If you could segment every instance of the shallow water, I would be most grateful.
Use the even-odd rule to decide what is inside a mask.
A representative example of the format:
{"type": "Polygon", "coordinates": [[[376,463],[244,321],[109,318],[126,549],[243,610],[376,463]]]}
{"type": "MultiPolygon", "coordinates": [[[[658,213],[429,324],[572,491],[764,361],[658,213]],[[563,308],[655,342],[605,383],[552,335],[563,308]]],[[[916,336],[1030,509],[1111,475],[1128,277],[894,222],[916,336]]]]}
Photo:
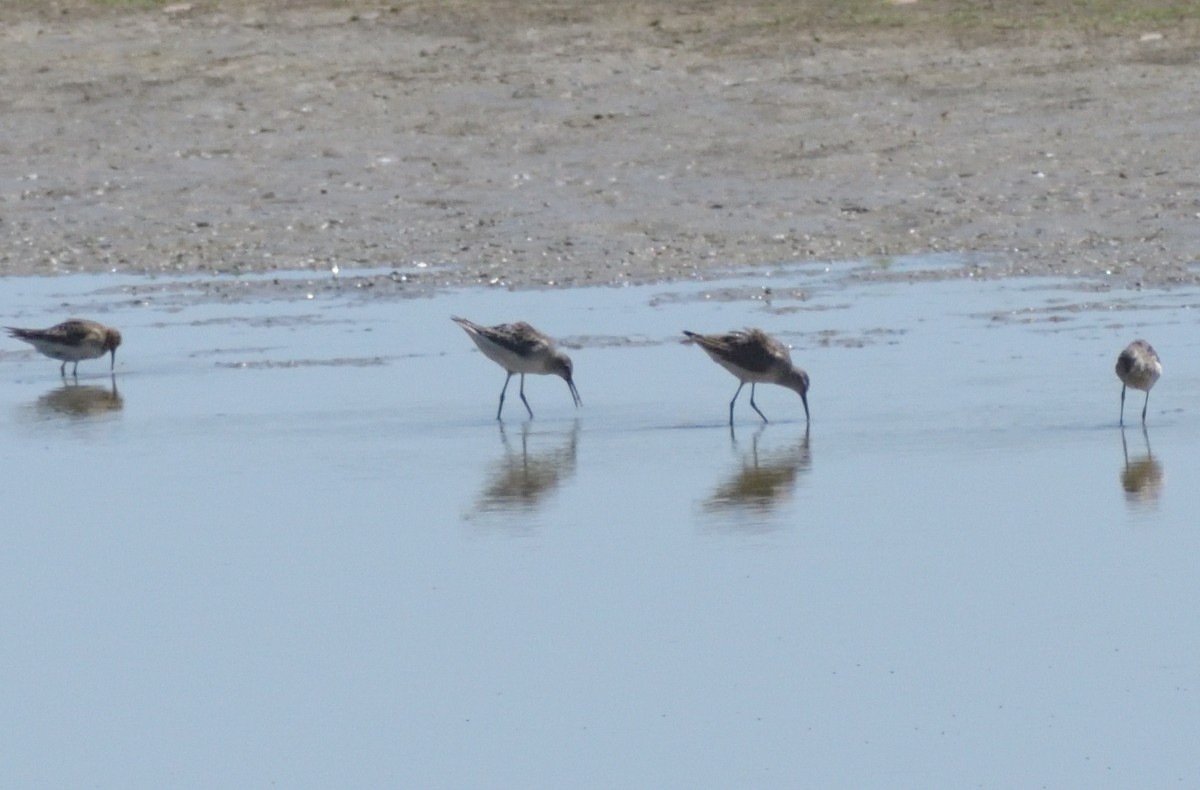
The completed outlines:
{"type": "Polygon", "coordinates": [[[780,270],[721,282],[558,292],[461,291],[408,299],[368,299],[353,289],[287,300],[199,298],[182,281],[108,277],[4,280],[7,324],[41,326],[77,313],[120,326],[125,338],[112,379],[105,359],[81,363],[78,385],[59,380],[57,365],[8,340],[0,357],[0,420],[7,514],[0,573],[4,713],[0,758],[11,786],[781,787],[1156,786],[1200,781],[1197,606],[1200,422],[1190,400],[1200,381],[1195,291],[1128,292],[1046,280],[904,279],[905,268],[957,266],[930,260],[780,270]],[[794,393],[765,385],[756,400],[772,422],[763,426],[742,392],[732,432],[726,414],[737,381],[680,338],[678,330],[717,331],[756,324],[786,340],[812,378],[810,431],[794,393]],[[569,346],[584,407],[577,412],[561,379],[530,376],[525,391],[537,419],[526,421],[513,381],[502,424],[493,419],[503,375],[447,317],[454,312],[487,323],[526,318],[569,346]],[[1166,367],[1141,429],[1142,393],[1131,393],[1121,431],[1115,354],[1137,335],[1153,341],[1166,367]]]}

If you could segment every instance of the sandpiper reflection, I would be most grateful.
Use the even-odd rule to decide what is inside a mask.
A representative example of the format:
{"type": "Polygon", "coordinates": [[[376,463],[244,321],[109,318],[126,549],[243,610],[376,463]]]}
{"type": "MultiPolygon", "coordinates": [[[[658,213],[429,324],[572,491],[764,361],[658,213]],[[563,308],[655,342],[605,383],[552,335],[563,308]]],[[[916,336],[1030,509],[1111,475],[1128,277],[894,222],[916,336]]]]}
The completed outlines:
{"type": "MultiPolygon", "coordinates": [[[[794,445],[783,449],[759,453],[759,440],[765,429],[764,424],[752,436],[750,452],[741,457],[740,468],[728,479],[720,483],[704,504],[705,511],[720,512],[737,510],[764,513],[771,511],[791,495],[799,474],[811,467],[809,433],[807,426],[802,438],[794,445]]],[[[731,429],[731,439],[734,449],[738,450],[737,438],[731,429]]]]}
{"type": "Polygon", "coordinates": [[[579,424],[575,422],[569,432],[563,434],[562,440],[548,447],[535,446],[553,436],[551,431],[541,430],[531,436],[532,422],[522,424],[519,448],[514,446],[502,422],[498,426],[505,455],[494,464],[475,508],[480,512],[508,510],[532,510],[551,492],[575,472],[579,424]],[[535,447],[530,449],[531,437],[535,447]]]}
{"type": "Polygon", "coordinates": [[[1153,457],[1147,430],[1143,425],[1141,432],[1144,440],[1145,453],[1131,459],[1125,429],[1121,430],[1124,465],[1121,472],[1121,482],[1127,502],[1135,505],[1156,503],[1164,486],[1164,472],[1160,463],[1153,457]]]}
{"type": "Polygon", "coordinates": [[[83,385],[70,381],[40,396],[36,402],[36,410],[42,417],[51,417],[66,416],[72,418],[88,418],[119,411],[123,408],[123,400],[117,388],[115,376],[112,376],[108,387],[96,385],[83,385]]]}

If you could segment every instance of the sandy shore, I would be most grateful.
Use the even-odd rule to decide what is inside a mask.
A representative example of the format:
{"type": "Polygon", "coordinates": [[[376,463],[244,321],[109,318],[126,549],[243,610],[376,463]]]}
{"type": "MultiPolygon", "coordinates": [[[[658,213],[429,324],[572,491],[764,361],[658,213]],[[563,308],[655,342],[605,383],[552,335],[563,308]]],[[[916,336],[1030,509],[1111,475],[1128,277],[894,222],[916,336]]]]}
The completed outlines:
{"type": "Polygon", "coordinates": [[[1199,281],[1200,215],[1195,132],[1200,110],[1200,43],[1191,27],[1129,24],[1101,32],[1058,25],[1033,32],[962,36],[880,26],[819,28],[722,3],[658,5],[497,4],[485,12],[473,6],[431,2],[382,6],[183,3],[126,9],[6,6],[0,13],[0,272],[13,275],[82,271],[180,272],[435,265],[439,283],[571,285],[688,277],[734,267],[944,251],[981,252],[1000,272],[1111,275],[1115,283],[1157,285],[1199,281]]]}

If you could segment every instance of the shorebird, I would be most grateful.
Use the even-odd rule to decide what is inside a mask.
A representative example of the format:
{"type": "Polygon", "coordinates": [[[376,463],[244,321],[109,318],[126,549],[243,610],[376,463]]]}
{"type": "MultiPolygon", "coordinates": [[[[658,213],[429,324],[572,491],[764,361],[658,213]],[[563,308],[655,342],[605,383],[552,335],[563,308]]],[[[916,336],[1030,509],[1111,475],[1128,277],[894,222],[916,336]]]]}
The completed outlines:
{"type": "Polygon", "coordinates": [[[685,330],[684,335],[697,344],[715,361],[740,380],[739,387],[730,403],[730,422],[732,426],[734,405],[745,383],[751,383],[751,405],[764,422],[768,421],[754,401],[756,383],[774,383],[791,389],[799,394],[803,402],[807,423],[810,419],[806,395],[809,388],[809,377],[805,371],[793,365],[788,348],[759,329],[748,329],[721,335],[704,335],[685,330]]]}
{"type": "Polygon", "coordinates": [[[1123,427],[1123,412],[1127,387],[1145,391],[1146,395],[1142,415],[1142,421],[1145,425],[1149,392],[1162,374],[1162,366],[1158,355],[1150,344],[1143,340],[1133,340],[1120,354],[1115,367],[1116,374],[1122,382],[1120,423],[1123,427]]]}
{"type": "Polygon", "coordinates": [[[70,319],[47,329],[29,329],[5,327],[11,336],[30,344],[43,355],[62,362],[60,373],[64,378],[66,362],[74,362],[73,375],[77,375],[78,361],[100,357],[109,352],[112,358],[110,370],[115,369],[115,351],[123,340],[119,331],[94,321],[83,319],[70,319]]]}
{"type": "Polygon", "coordinates": [[[520,396],[532,420],[533,413],[523,392],[525,374],[554,374],[563,378],[567,383],[576,406],[581,406],[581,400],[573,381],[573,367],[570,358],[564,353],[557,350],[552,339],[524,322],[486,327],[453,315],[452,320],[465,330],[483,354],[503,367],[508,374],[500,395],[496,420],[500,420],[508,383],[514,373],[520,374],[520,396]]]}

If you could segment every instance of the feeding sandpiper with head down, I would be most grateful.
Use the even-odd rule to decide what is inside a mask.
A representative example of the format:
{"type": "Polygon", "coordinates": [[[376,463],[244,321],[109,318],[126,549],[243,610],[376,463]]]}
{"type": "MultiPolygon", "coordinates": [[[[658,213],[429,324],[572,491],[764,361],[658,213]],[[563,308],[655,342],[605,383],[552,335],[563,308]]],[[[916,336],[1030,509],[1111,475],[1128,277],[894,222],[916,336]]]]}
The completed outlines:
{"type": "Polygon", "coordinates": [[[733,425],[733,411],[736,400],[745,383],[751,383],[751,405],[764,422],[768,421],[754,401],[755,383],[774,383],[788,388],[798,393],[803,403],[807,422],[810,418],[806,395],[809,388],[809,377],[807,373],[793,364],[787,347],[758,328],[718,335],[704,335],[684,330],[684,334],[703,349],[715,361],[740,380],[739,387],[730,403],[730,424],[733,425]]]}
{"type": "Polygon", "coordinates": [[[123,340],[119,331],[94,321],[83,319],[71,319],[46,329],[29,329],[5,327],[11,336],[28,343],[45,356],[61,361],[60,374],[65,377],[65,366],[67,362],[74,362],[73,375],[77,375],[78,361],[97,358],[107,353],[111,354],[110,370],[115,369],[115,351],[123,340]]]}
{"type": "Polygon", "coordinates": [[[1138,339],[1130,343],[1119,355],[1115,369],[1117,375],[1122,382],[1120,423],[1123,427],[1123,416],[1126,388],[1132,388],[1145,391],[1146,395],[1142,413],[1142,421],[1145,425],[1149,392],[1162,374],[1162,366],[1158,355],[1148,342],[1138,339]]]}
{"type": "Polygon", "coordinates": [[[501,418],[506,389],[513,373],[520,374],[520,396],[532,420],[533,413],[523,392],[525,373],[558,375],[566,381],[576,406],[581,406],[581,400],[573,381],[573,366],[569,356],[557,350],[552,339],[524,322],[486,327],[453,315],[452,320],[465,330],[483,354],[503,367],[508,374],[500,395],[496,420],[501,418]]]}

